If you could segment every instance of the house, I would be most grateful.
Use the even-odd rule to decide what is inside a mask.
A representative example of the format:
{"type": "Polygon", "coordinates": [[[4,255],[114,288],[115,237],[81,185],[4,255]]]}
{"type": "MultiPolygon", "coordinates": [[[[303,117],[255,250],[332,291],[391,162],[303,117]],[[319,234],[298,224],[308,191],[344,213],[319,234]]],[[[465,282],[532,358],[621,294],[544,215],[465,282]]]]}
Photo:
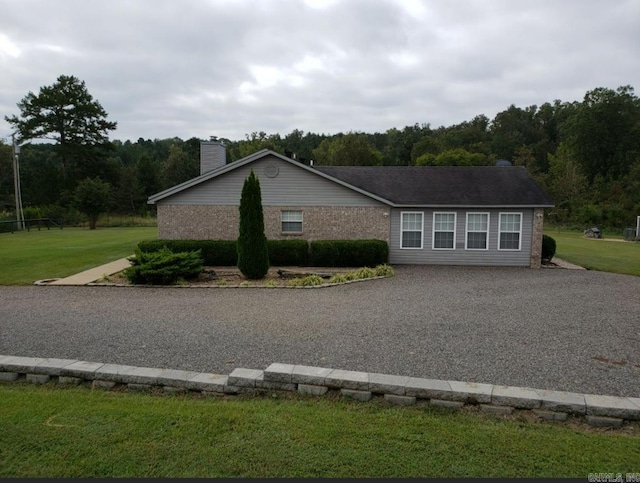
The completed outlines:
{"type": "Polygon", "coordinates": [[[204,141],[201,145],[201,175],[150,197],[148,203],[157,205],[159,239],[203,239],[234,240],[238,238],[239,204],[244,181],[252,169],[260,182],[266,237],[270,239],[302,238],[307,240],[340,239],[381,239],[389,243],[389,264],[418,264],[540,267],[544,209],[555,205],[523,167],[502,164],[481,167],[353,166],[349,167],[319,166],[265,149],[226,165],[224,146],[216,141],[204,141]]]}

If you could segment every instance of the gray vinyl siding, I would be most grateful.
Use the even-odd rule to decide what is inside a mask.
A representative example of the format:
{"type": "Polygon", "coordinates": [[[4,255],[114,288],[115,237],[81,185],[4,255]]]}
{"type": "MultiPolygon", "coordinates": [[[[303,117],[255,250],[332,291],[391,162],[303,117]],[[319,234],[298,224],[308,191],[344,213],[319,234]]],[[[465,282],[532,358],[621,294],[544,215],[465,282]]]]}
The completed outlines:
{"type": "Polygon", "coordinates": [[[262,202],[264,206],[383,206],[380,202],[313,173],[272,156],[268,156],[245,166],[232,170],[159,201],[158,204],[181,205],[239,205],[244,181],[253,170],[260,183],[262,202]],[[277,168],[277,176],[272,177],[267,176],[268,169],[277,168]]]}
{"type": "Polygon", "coordinates": [[[530,266],[530,260],[533,218],[533,210],[516,208],[492,209],[453,209],[439,208],[435,210],[431,209],[398,209],[391,209],[391,228],[389,252],[389,260],[391,264],[418,264],[451,265],[502,266],[530,266]],[[433,212],[456,212],[455,250],[433,250],[432,245],[433,212]],[[466,213],[489,213],[489,250],[465,250],[466,224],[466,213]],[[416,212],[422,212],[424,217],[423,249],[400,249],[400,232],[401,212],[416,212]],[[499,232],[499,213],[522,213],[521,247],[519,251],[498,250],[499,232]]]}

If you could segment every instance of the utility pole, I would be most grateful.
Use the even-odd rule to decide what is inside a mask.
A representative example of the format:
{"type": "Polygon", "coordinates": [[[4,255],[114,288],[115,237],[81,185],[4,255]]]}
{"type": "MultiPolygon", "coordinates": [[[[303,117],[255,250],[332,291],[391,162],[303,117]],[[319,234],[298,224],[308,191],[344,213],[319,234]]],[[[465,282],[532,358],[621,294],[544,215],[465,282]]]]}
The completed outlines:
{"type": "Polygon", "coordinates": [[[14,181],[15,200],[15,204],[17,227],[18,230],[24,230],[25,228],[21,194],[19,167],[19,162],[20,146],[15,143],[15,132],[12,135],[13,159],[14,181]]]}

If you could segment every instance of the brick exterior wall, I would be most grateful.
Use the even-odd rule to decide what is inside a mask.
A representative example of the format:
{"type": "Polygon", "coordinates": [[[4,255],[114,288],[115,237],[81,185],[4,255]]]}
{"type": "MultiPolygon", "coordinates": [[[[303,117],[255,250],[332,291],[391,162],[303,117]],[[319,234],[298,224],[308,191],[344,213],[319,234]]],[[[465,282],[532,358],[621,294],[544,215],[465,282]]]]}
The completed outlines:
{"type": "Polygon", "coordinates": [[[531,245],[531,252],[530,267],[536,269],[541,268],[542,243],[543,233],[543,218],[544,212],[542,208],[535,208],[533,215],[533,223],[531,245]]]}
{"type": "MultiPolygon", "coordinates": [[[[266,239],[284,239],[299,238],[307,240],[348,239],[377,239],[389,242],[390,224],[389,207],[331,207],[307,206],[303,207],[289,206],[285,207],[263,206],[266,239]],[[303,212],[303,234],[282,234],[280,216],[283,210],[298,210],[303,212]]],[[[158,235],[160,239],[201,239],[234,240],[238,238],[239,206],[201,205],[180,205],[158,204],[158,235]]]]}

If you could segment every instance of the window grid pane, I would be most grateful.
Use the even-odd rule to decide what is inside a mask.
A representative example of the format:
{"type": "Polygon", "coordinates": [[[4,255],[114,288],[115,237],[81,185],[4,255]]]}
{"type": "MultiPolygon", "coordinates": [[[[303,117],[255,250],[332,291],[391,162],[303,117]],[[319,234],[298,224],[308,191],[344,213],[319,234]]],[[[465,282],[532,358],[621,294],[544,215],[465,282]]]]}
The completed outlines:
{"type": "Polygon", "coordinates": [[[402,248],[421,248],[421,232],[412,232],[408,231],[403,233],[403,239],[402,248]]]}
{"type": "Polygon", "coordinates": [[[437,231],[453,231],[455,224],[455,214],[435,214],[434,229],[437,231]]]}
{"type": "Polygon", "coordinates": [[[520,214],[501,214],[501,232],[519,232],[520,226],[520,214]]]}
{"type": "Polygon", "coordinates": [[[405,213],[403,215],[402,230],[422,230],[422,215],[417,213],[405,213]]]}
{"type": "Polygon", "coordinates": [[[433,245],[433,249],[454,249],[455,227],[455,213],[434,213],[434,222],[433,245]]]}
{"type": "Polygon", "coordinates": [[[482,232],[468,232],[467,249],[486,249],[487,245],[487,234],[482,232]]]}
{"type": "Polygon", "coordinates": [[[484,213],[467,213],[467,240],[466,249],[479,249],[486,250],[487,248],[488,232],[488,214],[484,213]]]}
{"type": "Polygon", "coordinates": [[[281,218],[283,222],[302,222],[302,212],[300,211],[283,211],[282,214],[282,218],[281,218]]]}
{"type": "Polygon", "coordinates": [[[519,233],[501,233],[500,240],[500,249],[519,249],[519,243],[520,237],[519,233]]]}
{"type": "Polygon", "coordinates": [[[486,232],[488,224],[488,214],[468,214],[468,231],[482,231],[486,232]]]}
{"type": "Polygon", "coordinates": [[[282,222],[282,231],[285,232],[302,232],[302,223],[300,222],[282,222]]]}
{"type": "Polygon", "coordinates": [[[297,233],[302,233],[302,211],[281,211],[281,228],[282,232],[297,233]]]}
{"type": "Polygon", "coordinates": [[[453,248],[454,235],[453,232],[434,232],[434,248],[453,248]]]}
{"type": "Polygon", "coordinates": [[[401,223],[402,227],[401,232],[401,248],[422,248],[423,213],[402,213],[402,218],[401,223]]]}
{"type": "Polygon", "coordinates": [[[500,233],[499,248],[507,250],[519,250],[520,246],[521,214],[517,213],[504,213],[500,215],[500,233]]]}

